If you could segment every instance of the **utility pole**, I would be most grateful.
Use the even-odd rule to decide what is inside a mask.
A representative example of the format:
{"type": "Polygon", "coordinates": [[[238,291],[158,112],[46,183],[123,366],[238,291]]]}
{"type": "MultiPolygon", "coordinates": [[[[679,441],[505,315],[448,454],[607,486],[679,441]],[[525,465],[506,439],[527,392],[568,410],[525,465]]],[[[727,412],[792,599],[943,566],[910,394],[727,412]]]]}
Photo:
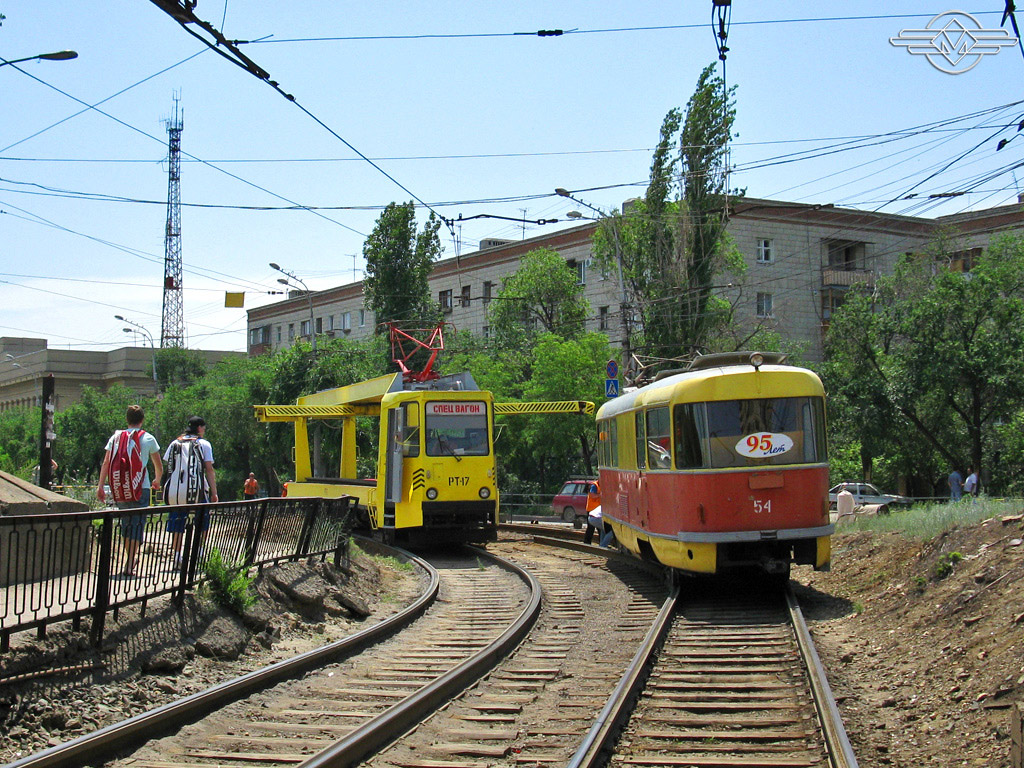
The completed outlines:
{"type": "Polygon", "coordinates": [[[168,167],[168,195],[166,229],[162,320],[160,341],[162,347],[185,347],[182,287],[182,268],[180,202],[180,149],[183,120],[178,108],[179,100],[176,96],[173,118],[166,121],[169,138],[168,167]]]}

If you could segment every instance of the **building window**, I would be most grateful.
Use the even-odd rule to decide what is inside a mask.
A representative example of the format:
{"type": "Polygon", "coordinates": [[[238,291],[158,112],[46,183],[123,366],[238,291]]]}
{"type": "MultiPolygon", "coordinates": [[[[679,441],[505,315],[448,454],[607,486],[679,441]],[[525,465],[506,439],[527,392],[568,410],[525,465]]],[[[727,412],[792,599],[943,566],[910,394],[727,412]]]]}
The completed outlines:
{"type": "Polygon", "coordinates": [[[483,284],[483,289],[482,300],[485,305],[490,302],[492,297],[493,283],[490,281],[485,281],[483,284]]]}
{"type": "Polygon", "coordinates": [[[759,239],[757,242],[757,262],[765,264],[773,262],[773,241],[770,239],[759,239]]]}
{"type": "Polygon", "coordinates": [[[571,259],[567,261],[567,265],[576,272],[577,278],[577,284],[582,285],[586,285],[587,267],[590,260],[579,260],[571,259]]]}
{"type": "Polygon", "coordinates": [[[452,311],[453,305],[453,291],[451,289],[440,291],[438,295],[439,299],[439,305],[442,312],[448,313],[452,311]]]}
{"type": "Polygon", "coordinates": [[[323,334],[323,317],[317,317],[315,321],[316,334],[323,334]]]}
{"type": "Polygon", "coordinates": [[[276,340],[279,345],[282,341],[282,326],[277,324],[276,329],[276,340]]]}
{"type": "Polygon", "coordinates": [[[365,327],[365,309],[359,309],[359,327],[365,327]]]}
{"type": "Polygon", "coordinates": [[[484,339],[491,339],[491,330],[490,326],[483,326],[482,331],[482,335],[484,339]]]}
{"type": "Polygon", "coordinates": [[[460,307],[469,307],[471,303],[471,287],[468,285],[462,287],[461,291],[460,302],[460,307]]]}
{"type": "Polygon", "coordinates": [[[294,341],[295,337],[295,328],[294,323],[288,323],[288,341],[290,342],[294,341]]]}
{"type": "Polygon", "coordinates": [[[338,316],[339,324],[339,329],[343,331],[347,332],[351,330],[351,312],[344,312],[338,316]]]}
{"type": "Polygon", "coordinates": [[[608,316],[609,317],[609,306],[601,306],[599,309],[599,331],[607,331],[609,328],[608,316]]]}
{"type": "Polygon", "coordinates": [[[865,253],[865,243],[853,241],[830,241],[828,245],[828,266],[833,269],[851,271],[863,267],[857,266],[863,262],[865,253]]]}
{"type": "Polygon", "coordinates": [[[311,320],[303,320],[300,325],[300,336],[311,336],[311,320]]]}
{"type": "Polygon", "coordinates": [[[834,289],[830,288],[824,290],[822,294],[822,320],[827,323],[830,322],[832,316],[837,309],[842,306],[845,299],[846,293],[846,289],[834,289]]]}
{"type": "Polygon", "coordinates": [[[263,326],[250,329],[250,345],[253,346],[270,343],[271,327],[269,326],[263,326]]]}
{"type": "Polygon", "coordinates": [[[758,292],[756,300],[756,316],[763,318],[768,318],[773,316],[773,302],[771,293],[766,293],[758,292]]]}

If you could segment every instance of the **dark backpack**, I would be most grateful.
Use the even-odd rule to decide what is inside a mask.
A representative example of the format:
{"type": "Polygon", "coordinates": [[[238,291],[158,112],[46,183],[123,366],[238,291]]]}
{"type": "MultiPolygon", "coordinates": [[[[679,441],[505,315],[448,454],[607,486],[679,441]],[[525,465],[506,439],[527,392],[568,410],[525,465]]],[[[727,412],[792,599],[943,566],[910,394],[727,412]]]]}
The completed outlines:
{"type": "Polygon", "coordinates": [[[115,433],[109,468],[109,483],[114,501],[118,503],[137,502],[141,497],[146,463],[142,454],[141,441],[146,432],[140,429],[135,430],[121,430],[115,433]]]}
{"type": "Polygon", "coordinates": [[[203,456],[196,437],[181,436],[172,443],[168,457],[167,478],[164,488],[165,503],[171,505],[193,504],[208,500],[206,488],[205,470],[203,456]]]}

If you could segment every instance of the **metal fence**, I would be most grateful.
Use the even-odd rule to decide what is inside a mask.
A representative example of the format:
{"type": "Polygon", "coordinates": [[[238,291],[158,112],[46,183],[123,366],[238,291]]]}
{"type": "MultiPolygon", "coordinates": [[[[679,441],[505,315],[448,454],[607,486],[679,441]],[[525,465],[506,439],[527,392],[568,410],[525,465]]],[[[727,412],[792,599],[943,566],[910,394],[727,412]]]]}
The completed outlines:
{"type": "Polygon", "coordinates": [[[239,570],[290,559],[332,555],[336,562],[347,555],[347,542],[352,520],[349,499],[281,498],[189,506],[160,506],[134,510],[0,517],[0,651],[9,650],[11,633],[36,628],[41,635],[50,623],[71,620],[77,630],[83,617],[90,616],[93,643],[101,642],[107,613],[127,605],[169,594],[179,597],[205,579],[204,566],[210,553],[217,549],[225,566],[239,570]]]}

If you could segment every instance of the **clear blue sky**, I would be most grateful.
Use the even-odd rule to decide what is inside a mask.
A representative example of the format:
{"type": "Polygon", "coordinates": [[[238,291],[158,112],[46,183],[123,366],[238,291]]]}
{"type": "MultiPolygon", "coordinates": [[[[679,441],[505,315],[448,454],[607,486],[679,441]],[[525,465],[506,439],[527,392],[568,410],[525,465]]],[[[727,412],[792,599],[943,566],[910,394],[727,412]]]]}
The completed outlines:
{"type": "MultiPolygon", "coordinates": [[[[360,277],[362,245],[383,205],[411,197],[276,91],[206,48],[148,0],[110,0],[99,5],[55,0],[0,0],[0,57],[9,60],[72,48],[79,58],[0,67],[0,335],[45,337],[54,348],[107,349],[132,343],[116,313],[142,324],[159,338],[167,189],[167,120],[178,94],[184,121],[181,193],[186,325],[190,347],[244,350],[245,311],[223,308],[223,291],[245,291],[247,309],[271,301],[277,277],[267,262],[277,262],[320,290],[360,277]],[[299,205],[323,210],[272,210],[299,205]]],[[[711,2],[395,2],[357,3],[200,0],[195,12],[234,39],[259,40],[243,49],[310,113],[444,215],[560,218],[577,206],[552,193],[561,186],[603,210],[641,193],[662,118],[671,107],[684,107],[701,69],[718,58],[711,26],[711,2]],[[559,37],[512,34],[542,29],[577,30],[559,37]]],[[[994,109],[1024,99],[1024,60],[1018,47],[1004,48],[962,75],[948,75],[888,40],[905,28],[922,28],[950,7],[936,2],[769,3],[734,0],[725,79],[738,90],[733,185],[754,196],[929,216],[1016,201],[1024,135],[996,153],[997,141],[1014,136],[1024,105],[994,109]],[[922,197],[969,188],[973,193],[937,203],[922,197]],[[990,109],[988,113],[922,132],[919,127],[990,109]]],[[[465,254],[484,237],[523,237],[522,224],[478,218],[457,228],[465,254]]],[[[966,9],[986,28],[998,28],[1003,3],[990,0],[966,9]]],[[[524,227],[526,237],[556,230],[558,225],[524,227]]],[[[454,242],[445,237],[445,256],[454,255],[454,242]]]]}

